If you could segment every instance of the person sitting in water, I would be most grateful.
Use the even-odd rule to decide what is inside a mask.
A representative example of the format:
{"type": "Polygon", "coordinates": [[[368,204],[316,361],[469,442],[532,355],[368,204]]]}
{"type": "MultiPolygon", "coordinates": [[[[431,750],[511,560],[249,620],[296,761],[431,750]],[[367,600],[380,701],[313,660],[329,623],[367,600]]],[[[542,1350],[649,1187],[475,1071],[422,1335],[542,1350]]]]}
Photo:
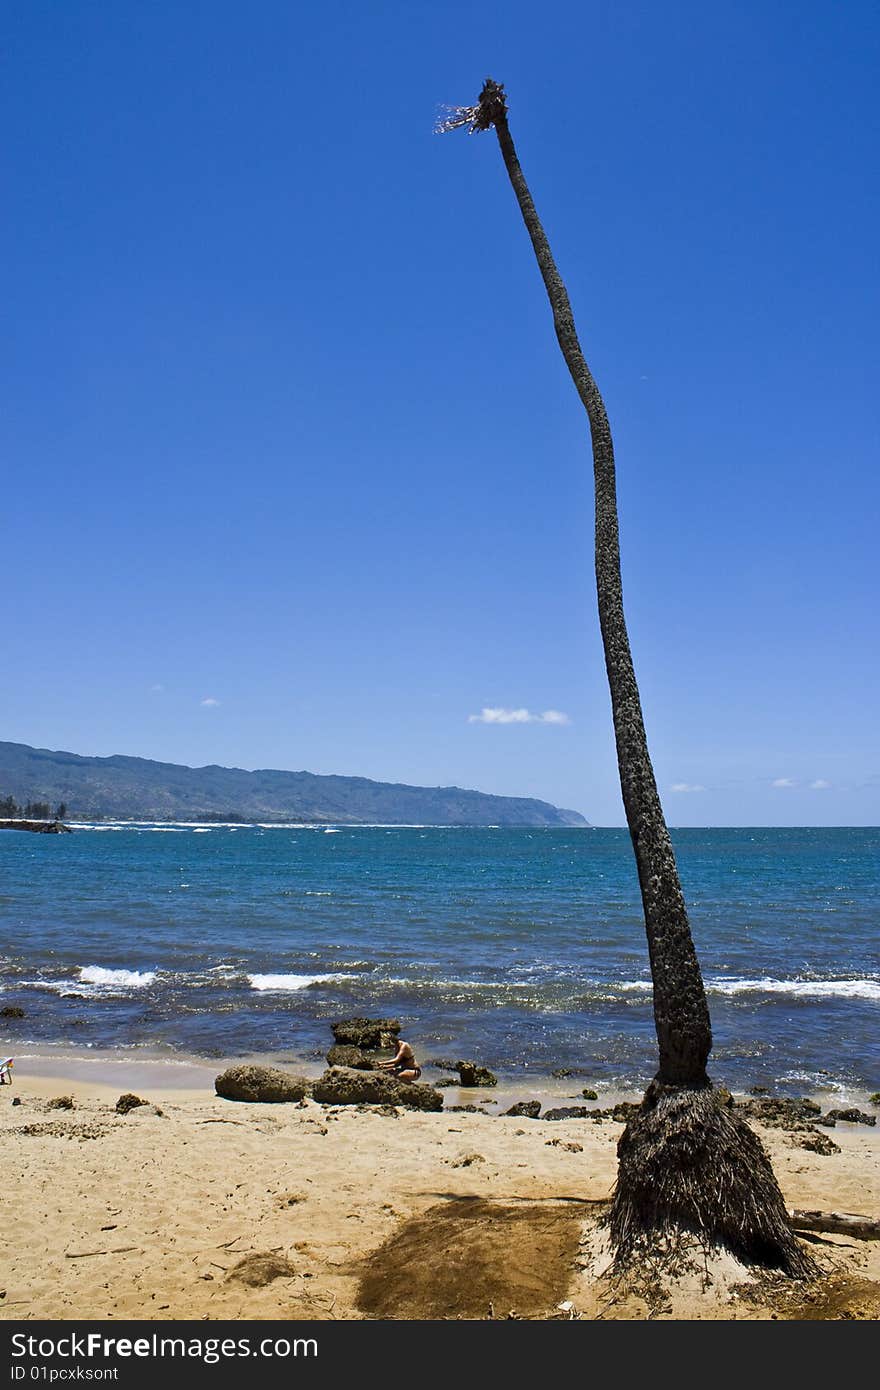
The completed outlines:
{"type": "Polygon", "coordinates": [[[421,1075],[421,1069],[417,1063],[412,1049],[409,1043],[399,1038],[397,1045],[397,1052],[393,1058],[380,1061],[378,1066],[392,1071],[399,1079],[412,1082],[416,1081],[421,1075]]]}

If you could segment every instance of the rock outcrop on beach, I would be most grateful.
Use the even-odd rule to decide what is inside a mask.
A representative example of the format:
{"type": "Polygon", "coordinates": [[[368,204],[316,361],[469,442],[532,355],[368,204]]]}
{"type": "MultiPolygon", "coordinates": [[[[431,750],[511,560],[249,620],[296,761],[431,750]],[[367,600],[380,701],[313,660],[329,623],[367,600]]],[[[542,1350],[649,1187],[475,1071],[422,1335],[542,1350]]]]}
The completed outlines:
{"type": "MultiPolygon", "coordinates": [[[[828,1135],[815,1128],[816,1124],[821,1122],[821,1107],[809,1098],[793,1098],[762,1096],[754,1099],[735,1101],[735,1109],[748,1118],[770,1128],[781,1129],[794,1136],[794,1141],[798,1147],[826,1156],[839,1153],[840,1149],[828,1135]]],[[[833,1118],[829,1127],[834,1127],[833,1118]]]]}
{"type": "Polygon", "coordinates": [[[516,1103],[507,1110],[501,1113],[507,1116],[537,1119],[539,1117],[541,1109],[541,1103],[537,1100],[516,1103]]]}
{"type": "Polygon", "coordinates": [[[818,1154],[827,1156],[841,1153],[840,1147],[827,1135],[806,1125],[797,1140],[798,1147],[818,1154]]]}
{"type": "Polygon", "coordinates": [[[121,1094],[116,1102],[115,1109],[118,1114],[127,1115],[136,1108],[147,1106],[149,1103],[132,1092],[121,1094]]]}
{"type": "Polygon", "coordinates": [[[812,1126],[817,1116],[821,1115],[821,1106],[808,1098],[764,1097],[756,1099],[736,1101],[736,1109],[747,1118],[753,1119],[765,1126],[793,1130],[812,1126]]]}
{"type": "Polygon", "coordinates": [[[572,1119],[580,1119],[588,1117],[591,1113],[587,1106],[568,1106],[553,1108],[546,1110],[541,1118],[547,1121],[556,1121],[572,1119]]]}
{"type": "Polygon", "coordinates": [[[378,1065],[377,1054],[371,1054],[353,1045],[337,1044],[330,1048],[326,1056],[328,1066],[342,1066],[360,1070],[374,1070],[378,1065]]]}
{"type": "Polygon", "coordinates": [[[835,1127],[838,1121],[867,1125],[873,1128],[876,1124],[876,1117],[854,1107],[829,1110],[826,1114],[816,1119],[816,1123],[828,1127],[835,1127]]]}
{"type": "Polygon", "coordinates": [[[310,1084],[306,1079],[275,1068],[252,1064],[241,1064],[229,1068],[215,1079],[216,1094],[226,1099],[253,1103],[258,1102],[280,1103],[301,1101],[308,1092],[310,1084]]]}
{"type": "Polygon", "coordinates": [[[611,1107],[603,1109],[589,1110],[589,1115],[592,1121],[610,1119],[616,1122],[627,1124],[634,1117],[641,1107],[639,1103],[631,1102],[620,1102],[611,1107]]]}
{"type": "Polygon", "coordinates": [[[313,1086],[312,1095],[315,1101],[330,1105],[385,1104],[426,1111],[438,1111],[443,1109],[443,1099],[439,1092],[431,1086],[401,1080],[383,1071],[363,1071],[342,1067],[330,1067],[313,1086]]]}

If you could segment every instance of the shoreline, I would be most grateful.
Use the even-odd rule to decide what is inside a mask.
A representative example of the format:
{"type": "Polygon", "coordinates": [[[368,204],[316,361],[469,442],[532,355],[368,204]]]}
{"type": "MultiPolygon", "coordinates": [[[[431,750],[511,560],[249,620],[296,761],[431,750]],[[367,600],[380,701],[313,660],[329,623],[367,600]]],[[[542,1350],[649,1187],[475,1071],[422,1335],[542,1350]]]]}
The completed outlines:
{"type": "MultiPolygon", "coordinates": [[[[273,1067],[316,1081],[327,1067],[326,1059],[280,1052],[243,1054],[214,1059],[193,1055],[114,1049],[85,1049],[66,1044],[26,1044],[19,1050],[0,1043],[0,1058],[13,1057],[13,1087],[0,1089],[0,1095],[15,1094],[24,1084],[41,1096],[53,1096],[61,1085],[75,1095],[102,1095],[142,1089],[153,1093],[157,1100],[214,1095],[214,1078],[229,1067],[245,1063],[273,1067]]],[[[499,1072],[496,1087],[443,1086],[444,1114],[461,1105],[475,1104],[488,1116],[501,1116],[511,1105],[524,1100],[539,1100],[543,1109],[569,1105],[585,1105],[604,1109],[620,1103],[639,1103],[645,1088],[593,1083],[586,1072],[559,1078],[543,1072],[522,1076],[499,1072]],[[583,1089],[596,1090],[596,1100],[584,1098],[583,1089]]],[[[826,1109],[853,1106],[870,1113],[880,1112],[870,1101],[871,1091],[858,1089],[806,1087],[799,1093],[826,1109]]],[[[421,1082],[430,1086],[450,1072],[423,1062],[421,1082]]],[[[789,1097],[784,1087],[769,1087],[758,1092],[764,1097],[789,1097]]],[[[858,1126],[859,1132],[880,1142],[880,1127],[858,1126]]],[[[753,1099],[755,1091],[730,1088],[736,1100],[753,1099]]]]}
{"type": "MultiPolygon", "coordinates": [[[[14,1058],[13,1090],[27,1084],[40,1094],[52,1094],[52,1086],[66,1085],[82,1094],[143,1088],[170,1100],[184,1092],[195,1096],[214,1095],[214,1078],[229,1067],[244,1064],[271,1066],[316,1081],[327,1067],[326,1059],[284,1053],[244,1054],[215,1059],[193,1056],[145,1055],[140,1049],[136,1055],[121,1049],[78,1049],[61,1043],[57,1048],[25,1044],[19,1052],[0,1046],[0,1053],[14,1058]]],[[[457,1086],[443,1087],[446,1106],[473,1103],[485,1106],[492,1115],[521,1100],[540,1099],[542,1106],[572,1104],[614,1105],[622,1101],[638,1101],[643,1093],[636,1088],[597,1087],[598,1101],[586,1102],[581,1092],[588,1084],[587,1076],[559,1078],[536,1074],[522,1079],[499,1073],[497,1086],[468,1088],[457,1086]]],[[[420,1082],[429,1086],[450,1072],[424,1063],[420,1082]]]]}

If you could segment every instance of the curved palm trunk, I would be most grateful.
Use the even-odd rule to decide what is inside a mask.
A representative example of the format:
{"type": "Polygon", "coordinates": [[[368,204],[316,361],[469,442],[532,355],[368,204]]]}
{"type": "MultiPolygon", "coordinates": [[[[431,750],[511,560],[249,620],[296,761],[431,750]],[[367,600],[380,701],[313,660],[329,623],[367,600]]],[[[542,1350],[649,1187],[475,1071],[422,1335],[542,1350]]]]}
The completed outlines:
{"type": "Polygon", "coordinates": [[[814,1268],[793,1237],[781,1193],[761,1144],[741,1120],[720,1103],[705,1070],[712,1043],[708,1007],[674,855],[651,764],[623,608],[613,443],[605,405],[581,350],[569,301],[519,162],[509,128],[504,88],[488,79],[476,107],[456,109],[439,129],[495,130],[505,166],[529,234],[551,306],[558,343],[589,420],[595,478],[595,566],[600,624],[611,698],[621,790],[638,871],[654,989],[654,1015],[659,1048],[659,1068],[636,1119],[628,1125],[618,1147],[620,1166],[609,1225],[619,1258],[628,1258],[644,1241],[693,1232],[709,1247],[723,1243],[743,1258],[780,1267],[795,1275],[809,1276],[814,1268]]]}
{"type": "Polygon", "coordinates": [[[488,82],[480,104],[492,103],[492,119],[505,165],[533,246],[551,306],[557,338],[567,366],[589,419],[595,479],[595,567],[600,625],[611,698],[619,773],[625,811],[638,871],[654,988],[654,1012],[660,1059],[658,1082],[706,1084],[706,1065],[712,1042],[708,1009],[671,841],[661,806],[649,752],[624,613],[620,562],[614,448],[605,405],[580,347],[567,290],[559,274],[519,162],[509,129],[503,93],[488,82]]]}

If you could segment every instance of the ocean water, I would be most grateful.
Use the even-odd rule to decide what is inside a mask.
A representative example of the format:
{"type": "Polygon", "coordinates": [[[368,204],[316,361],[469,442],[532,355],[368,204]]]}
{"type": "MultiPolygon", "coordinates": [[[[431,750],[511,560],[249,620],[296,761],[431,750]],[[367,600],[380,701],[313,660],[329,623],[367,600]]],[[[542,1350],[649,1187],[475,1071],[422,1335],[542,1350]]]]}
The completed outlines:
{"type": "MultiPolygon", "coordinates": [[[[263,1055],[320,1057],[331,1041],[329,1021],[354,1014],[399,1016],[419,1058],[471,1056],[511,1078],[567,1067],[603,1086],[643,1086],[657,1065],[648,960],[632,850],[625,830],[392,827],[207,827],[128,825],[80,827],[69,837],[0,832],[0,1003],[24,1007],[26,1019],[0,1025],[9,1052],[49,1044],[212,1057],[263,1055]]],[[[880,961],[876,947],[880,902],[880,829],[688,829],[673,834],[712,1016],[715,1044],[710,1069],[715,1079],[739,1090],[758,1083],[794,1093],[825,1088],[853,1093],[880,1089],[880,961]]]]}

